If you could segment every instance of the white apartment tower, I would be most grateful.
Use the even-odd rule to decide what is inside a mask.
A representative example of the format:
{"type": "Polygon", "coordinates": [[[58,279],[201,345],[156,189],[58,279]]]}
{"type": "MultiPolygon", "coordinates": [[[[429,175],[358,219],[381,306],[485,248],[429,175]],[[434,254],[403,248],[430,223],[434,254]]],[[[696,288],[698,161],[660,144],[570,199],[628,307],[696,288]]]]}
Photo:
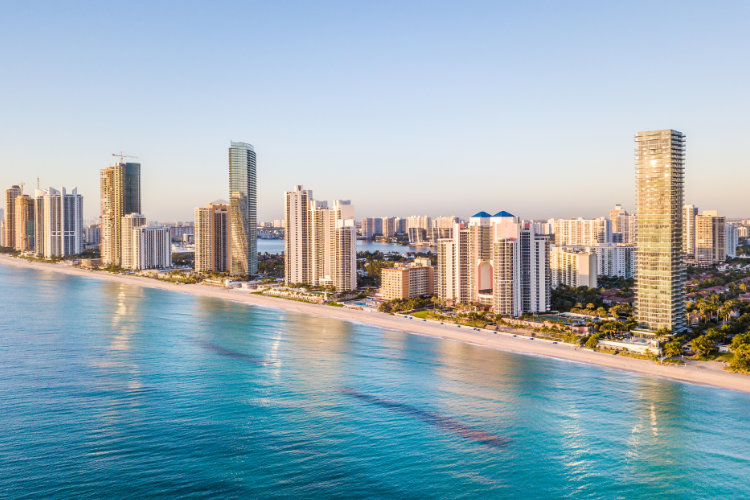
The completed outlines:
{"type": "Polygon", "coordinates": [[[64,188],[60,191],[50,187],[49,189],[37,189],[35,195],[35,239],[35,253],[46,258],[66,256],[80,254],[83,250],[84,245],[83,232],[83,197],[77,193],[77,188],[68,194],[64,188]]]}

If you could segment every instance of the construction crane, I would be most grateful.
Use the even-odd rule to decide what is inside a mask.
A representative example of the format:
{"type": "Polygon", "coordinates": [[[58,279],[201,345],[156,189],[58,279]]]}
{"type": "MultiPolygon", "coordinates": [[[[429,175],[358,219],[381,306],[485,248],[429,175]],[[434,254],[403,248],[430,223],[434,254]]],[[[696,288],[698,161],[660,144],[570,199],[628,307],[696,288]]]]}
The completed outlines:
{"type": "Polygon", "coordinates": [[[113,153],[112,156],[115,157],[119,157],[120,159],[120,163],[122,163],[124,162],[124,158],[131,158],[135,159],[139,158],[137,156],[127,155],[122,152],[118,153],[113,153]]]}

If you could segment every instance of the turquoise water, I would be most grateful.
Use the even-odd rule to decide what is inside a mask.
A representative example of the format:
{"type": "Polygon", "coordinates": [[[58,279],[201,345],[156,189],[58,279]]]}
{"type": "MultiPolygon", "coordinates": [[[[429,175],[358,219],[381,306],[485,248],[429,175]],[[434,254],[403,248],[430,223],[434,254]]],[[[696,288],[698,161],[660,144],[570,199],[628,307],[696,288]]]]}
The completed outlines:
{"type": "Polygon", "coordinates": [[[683,497],[750,498],[750,396],[554,360],[509,354],[366,326],[103,281],[0,266],[0,453],[0,497],[144,496],[243,497],[532,497],[620,498],[683,497]]]}

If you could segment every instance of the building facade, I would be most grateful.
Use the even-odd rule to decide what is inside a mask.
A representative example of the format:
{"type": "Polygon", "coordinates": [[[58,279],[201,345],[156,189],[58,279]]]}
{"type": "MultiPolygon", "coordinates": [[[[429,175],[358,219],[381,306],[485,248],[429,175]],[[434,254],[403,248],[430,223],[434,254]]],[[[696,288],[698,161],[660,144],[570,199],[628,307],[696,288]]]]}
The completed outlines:
{"type": "Polygon", "coordinates": [[[14,224],[13,233],[14,231],[15,250],[22,252],[34,251],[35,247],[35,200],[28,195],[20,194],[14,198],[14,224]]]}
{"type": "Polygon", "coordinates": [[[596,288],[598,283],[597,280],[598,275],[597,254],[579,247],[562,247],[552,246],[550,253],[550,258],[551,278],[552,288],[556,288],[562,285],[573,287],[579,287],[596,288]]]}
{"type": "Polygon", "coordinates": [[[35,254],[46,258],[57,257],[63,257],[82,253],[84,249],[83,204],[83,199],[75,187],[69,194],[63,187],[60,191],[50,187],[48,190],[37,189],[35,195],[35,254]]]}
{"type": "Polygon", "coordinates": [[[402,264],[398,264],[392,268],[385,268],[381,270],[381,295],[385,300],[408,299],[415,297],[434,294],[434,267],[429,264],[429,260],[425,259],[415,259],[414,262],[406,265],[402,264]]]}
{"type": "Polygon", "coordinates": [[[222,203],[213,203],[195,209],[195,272],[228,272],[229,264],[229,205],[222,203]]]}
{"type": "Polygon", "coordinates": [[[639,326],[648,331],[663,329],[680,332],[686,328],[685,303],[685,280],[686,272],[683,258],[682,219],[684,180],[685,136],[676,130],[655,130],[636,133],[635,140],[637,220],[637,261],[635,311],[639,326]]]}
{"type": "Polygon", "coordinates": [[[131,213],[123,217],[121,223],[121,243],[120,247],[121,255],[121,267],[133,270],[142,269],[137,261],[136,254],[136,249],[139,244],[138,240],[139,236],[134,229],[148,225],[146,217],[140,214],[131,213]]]}
{"type": "Polygon", "coordinates": [[[110,167],[100,170],[101,233],[101,258],[104,265],[122,266],[121,249],[122,237],[121,224],[123,216],[133,213],[141,213],[140,163],[120,162],[110,167]]]}
{"type": "Polygon", "coordinates": [[[287,285],[302,284],[333,286],[339,291],[348,291],[356,289],[356,228],[353,205],[349,201],[337,200],[329,207],[327,202],[314,200],[312,192],[299,185],[290,191],[284,193],[284,209],[286,230],[285,237],[285,281],[287,285]]]}
{"type": "Polygon", "coordinates": [[[245,277],[257,274],[258,257],[257,252],[257,186],[256,155],[252,145],[241,142],[231,142],[229,150],[229,180],[230,210],[229,214],[230,256],[229,272],[233,276],[245,277]]]}
{"type": "Polygon", "coordinates": [[[17,185],[15,185],[10,188],[5,190],[4,205],[4,216],[3,239],[4,247],[15,248],[16,244],[15,237],[15,198],[22,194],[21,188],[17,185]]]}
{"type": "Polygon", "coordinates": [[[131,269],[136,270],[159,269],[169,269],[172,265],[171,242],[169,228],[161,226],[140,226],[133,229],[133,240],[134,244],[133,253],[133,261],[131,269]]]}
{"type": "Polygon", "coordinates": [[[702,265],[708,265],[717,264],[725,261],[727,256],[726,245],[726,219],[715,211],[705,211],[695,217],[695,262],[702,265]]]}
{"type": "Polygon", "coordinates": [[[698,214],[698,207],[691,205],[684,205],[683,208],[682,222],[683,244],[682,246],[684,254],[688,260],[695,260],[696,236],[696,217],[698,214]]]}

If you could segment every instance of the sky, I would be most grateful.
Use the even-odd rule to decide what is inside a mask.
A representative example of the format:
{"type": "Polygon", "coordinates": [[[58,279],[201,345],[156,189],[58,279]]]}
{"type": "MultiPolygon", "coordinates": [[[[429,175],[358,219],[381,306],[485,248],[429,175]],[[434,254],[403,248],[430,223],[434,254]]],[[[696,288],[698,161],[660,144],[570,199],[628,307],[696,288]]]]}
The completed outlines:
{"type": "Polygon", "coordinates": [[[0,187],[25,181],[27,193],[36,185],[75,188],[83,194],[86,218],[98,216],[98,173],[120,152],[135,156],[142,166],[142,208],[151,221],[192,220],[194,207],[228,196],[227,149],[231,140],[253,143],[258,157],[258,220],[281,218],[283,192],[299,183],[312,190],[316,199],[351,199],[359,217],[424,214],[469,216],[480,210],[506,210],[524,218],[605,216],[616,202],[634,210],[633,135],[640,130],[674,128],[687,134],[686,202],[732,217],[749,217],[750,138],[750,2],[661,1],[657,2],[346,1],[189,2],[29,2],[0,0],[0,187]]]}

